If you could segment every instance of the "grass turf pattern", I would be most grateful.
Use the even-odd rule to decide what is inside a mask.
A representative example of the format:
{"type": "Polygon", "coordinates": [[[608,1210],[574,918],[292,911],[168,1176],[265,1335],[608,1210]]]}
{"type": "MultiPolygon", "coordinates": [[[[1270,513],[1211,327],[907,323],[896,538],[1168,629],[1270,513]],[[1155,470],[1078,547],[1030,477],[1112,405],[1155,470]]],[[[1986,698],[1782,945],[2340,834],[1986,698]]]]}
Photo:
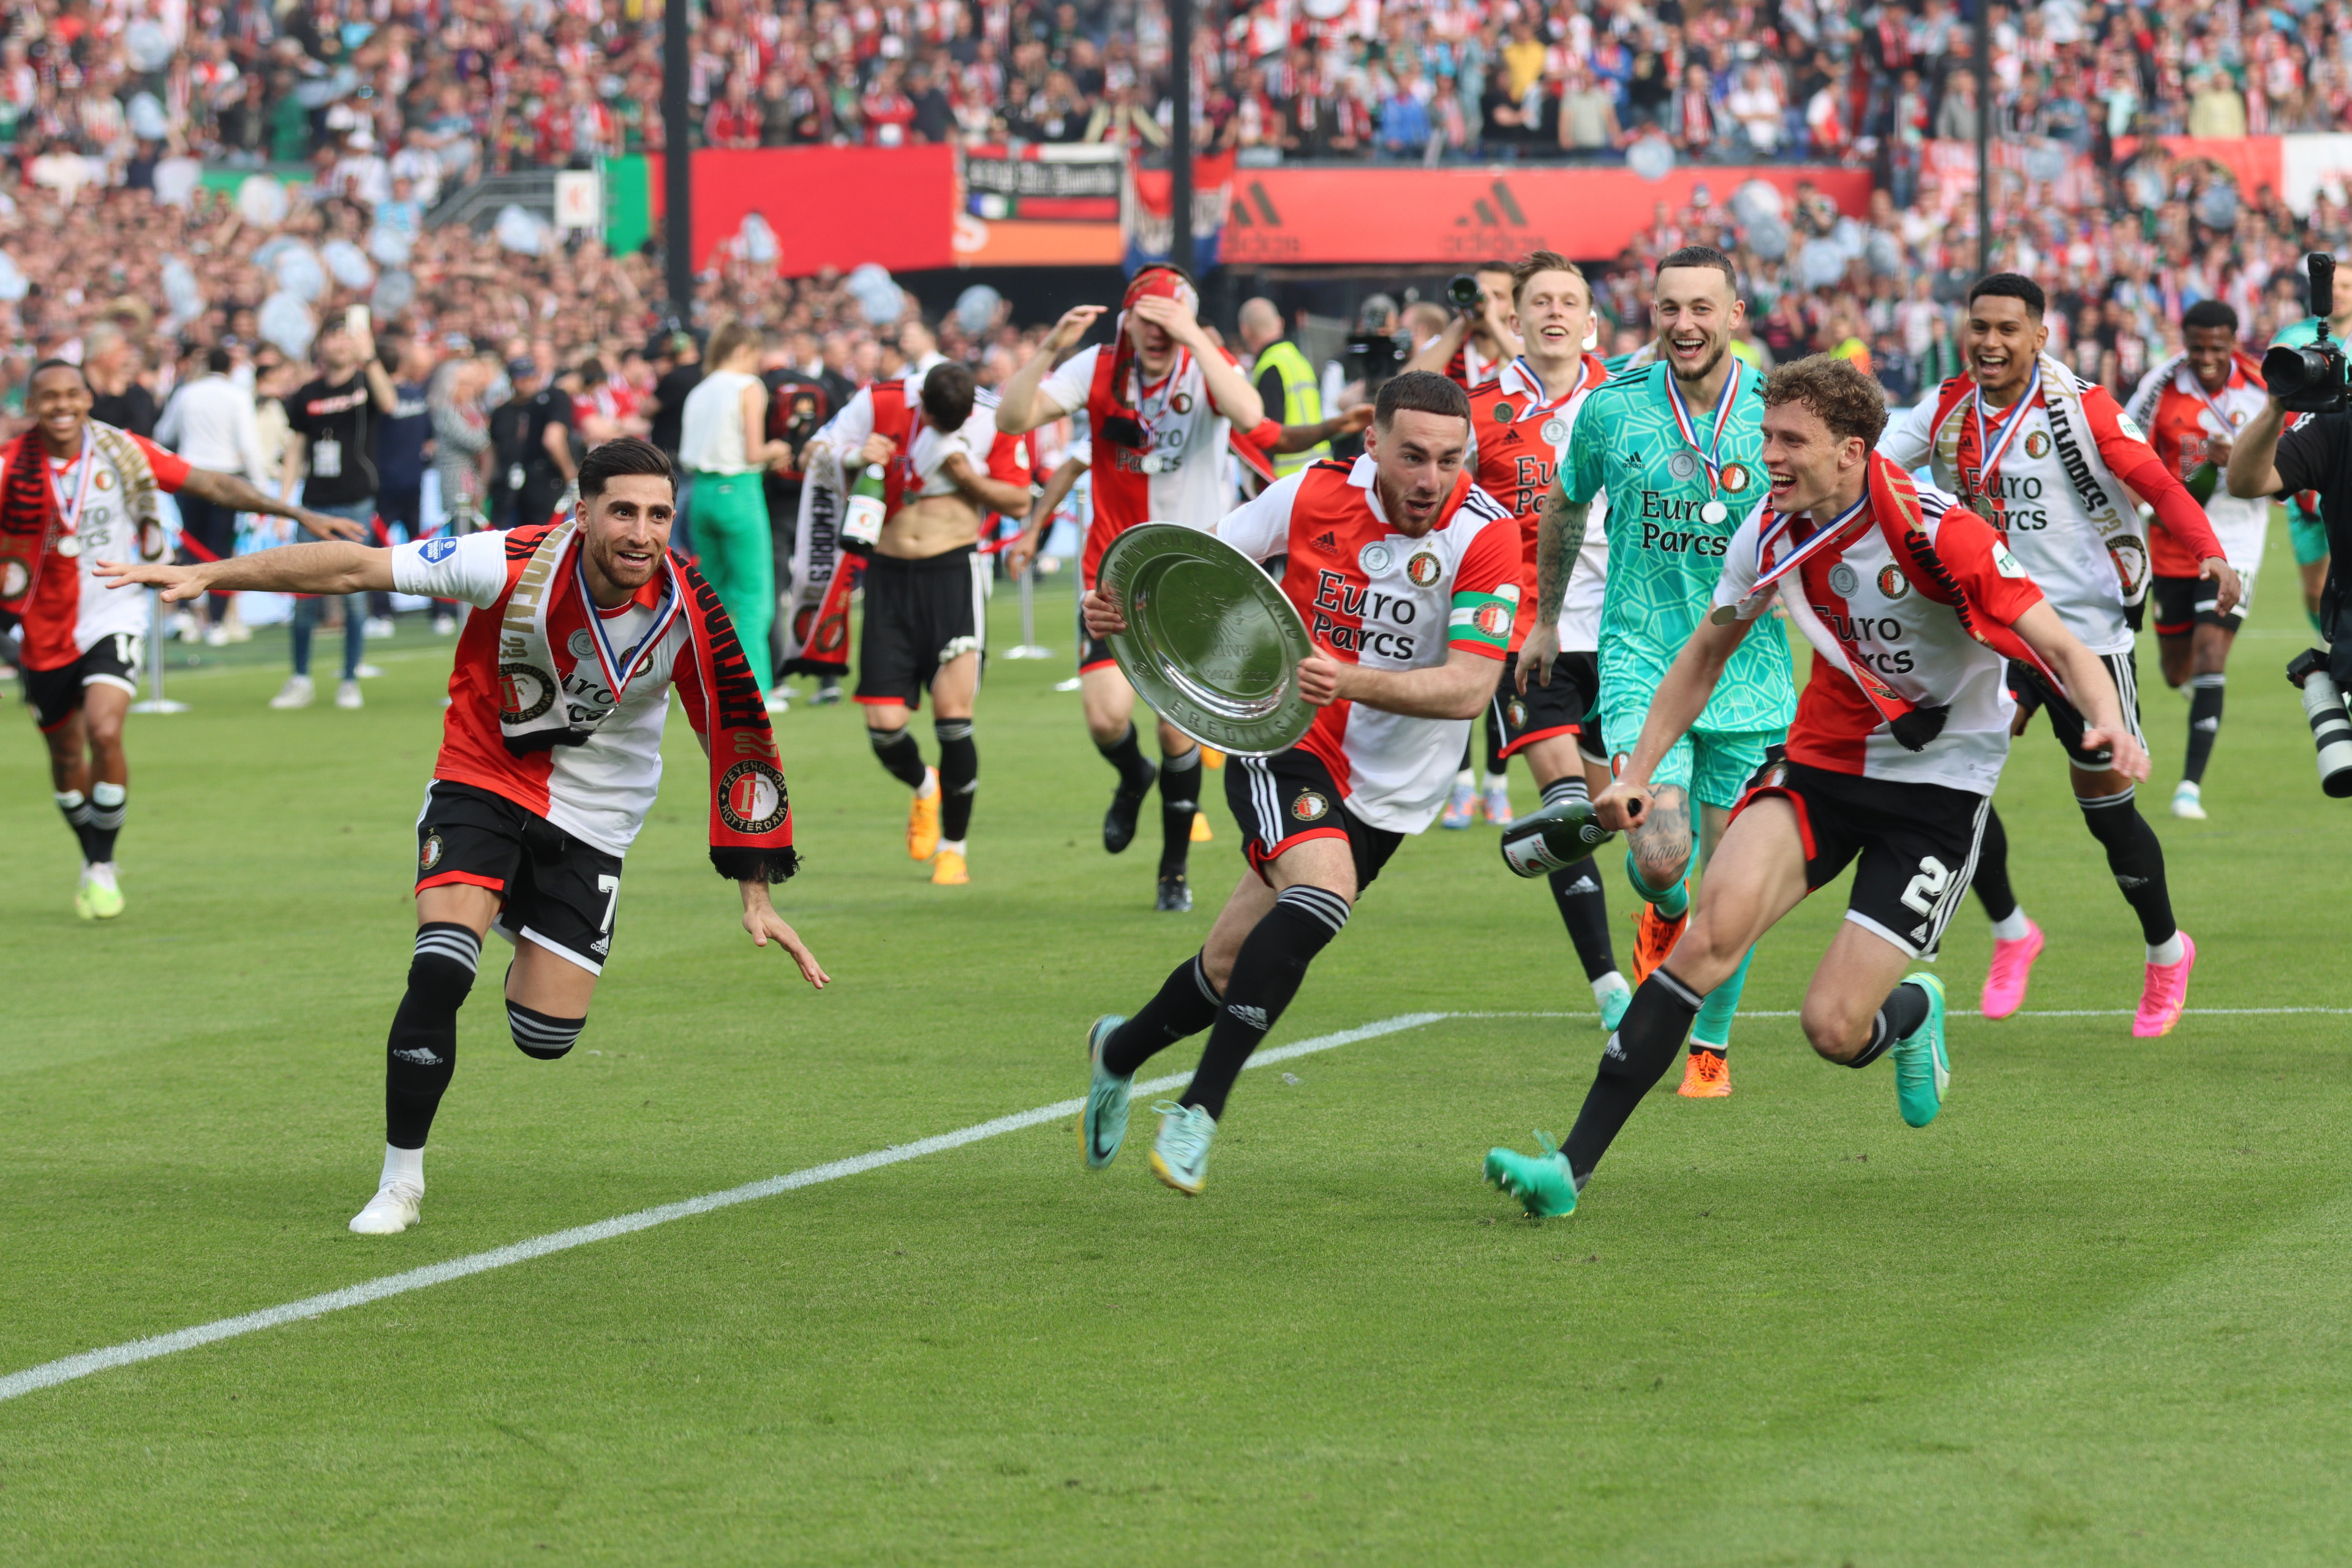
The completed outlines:
{"type": "MultiPolygon", "coordinates": [[[[1785,1016],[1738,1026],[1730,1101],[1645,1103],[1571,1219],[1531,1226],[1475,1179],[1485,1147],[1570,1122],[1601,1042],[1587,1020],[1455,1017],[1246,1075],[1196,1203],[1149,1178],[1147,1114],[1110,1173],[1084,1173],[1063,1121],[27,1395],[0,1405],[0,1560],[213,1562],[793,1562],[2303,1563],[2332,1555],[2346,1520],[2346,1033],[2337,1017],[2193,1016],[2165,1041],[2132,1042],[2121,1014],[1953,1025],[1954,1098],[1925,1132],[1895,1121],[1890,1075],[1821,1065],[1785,1016]]],[[[489,947],[429,1161],[425,1225],[389,1242],[344,1233],[376,1176],[383,1033],[407,963],[412,823],[437,737],[440,656],[411,617],[362,712],[267,710],[282,669],[257,660],[174,683],[194,713],[134,721],[123,919],[94,929],[70,919],[72,858],[29,723],[0,750],[0,816],[17,863],[0,887],[10,997],[0,1064],[0,1373],[940,1133],[1079,1093],[1084,1025],[1139,1003],[1206,927],[1239,865],[1216,780],[1192,917],[1152,913],[1150,839],[1114,860],[1097,839],[1111,778],[1084,738],[1064,658],[990,669],[971,888],[935,889],[903,851],[904,794],[875,766],[855,709],[798,709],[779,721],[808,868],[778,900],[838,978],[820,997],[750,944],[702,855],[699,752],[674,722],[671,780],[625,873],[613,959],[579,1048],[555,1065],[524,1059],[505,1038],[489,947]]],[[[2144,645],[2143,692],[2158,773],[2142,804],[2166,842],[2179,916],[2202,950],[2193,1007],[2330,1006],[2346,822],[2316,792],[2305,726],[2278,670],[2304,625],[2284,538],[2274,540],[2199,825],[2163,816],[2186,721],[2144,645]]],[[[1507,876],[1486,829],[1409,842],[1314,971],[1274,1045],[1412,1012],[1584,1011],[1591,1002],[1546,893],[1507,876]]],[[[2063,761],[2037,721],[2000,792],[2020,897],[2052,935],[2028,1006],[2125,1010],[2137,998],[2139,936],[2068,795],[2063,761]]],[[[1747,994],[1759,1011],[1793,1009],[1843,901],[1831,889],[1765,941],[1747,994]]],[[[1965,1007],[1981,979],[1987,935],[1971,902],[1938,965],[1965,1007]]],[[[1608,866],[1622,961],[1633,903],[1608,866]]]]}

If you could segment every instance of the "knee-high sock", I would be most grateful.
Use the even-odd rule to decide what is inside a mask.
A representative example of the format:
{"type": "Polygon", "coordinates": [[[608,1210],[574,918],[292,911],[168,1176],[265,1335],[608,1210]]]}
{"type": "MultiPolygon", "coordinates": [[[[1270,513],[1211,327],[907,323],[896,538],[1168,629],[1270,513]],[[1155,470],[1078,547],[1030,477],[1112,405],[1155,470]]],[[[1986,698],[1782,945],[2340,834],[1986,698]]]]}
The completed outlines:
{"type": "Polygon", "coordinates": [[[1563,1150],[1580,1188],[1643,1097],[1676,1058],[1703,999],[1662,967],[1654,971],[1638,990],[1605,1050],[1596,1078],[1563,1150]]]}
{"type": "Polygon", "coordinates": [[[1989,807],[1971,886],[1991,921],[1997,924],[2010,920],[2018,913],[2018,902],[2011,884],[2008,863],[2008,847],[2004,826],[1997,810],[1989,807]]]}
{"type": "Polygon", "coordinates": [[[1629,847],[1625,860],[1625,871],[1630,884],[1637,896],[1653,906],[1663,920],[1675,920],[1687,912],[1689,900],[1688,885],[1690,860],[1686,858],[1685,867],[1675,881],[1663,889],[1652,888],[1643,878],[1634,853],[1629,847]]]}
{"type": "Polygon", "coordinates": [[[1222,1120],[1227,1095],[1247,1059],[1294,998],[1313,959],[1343,928],[1350,913],[1349,901],[1334,891],[1303,885],[1286,889],[1242,943],[1200,1064],[1180,1103],[1203,1108],[1213,1119],[1222,1120]]]}
{"type": "Polygon", "coordinates": [[[1130,721],[1125,732],[1117,742],[1108,744],[1097,742],[1098,752],[1120,774],[1120,790],[1131,795],[1139,795],[1150,786],[1152,767],[1142,756],[1136,727],[1130,721]]]}
{"type": "Polygon", "coordinates": [[[409,1151],[424,1147],[439,1102],[453,1076],[457,1015],[474,982],[482,939],[466,926],[451,922],[427,922],[417,930],[406,991],[393,1021],[387,1045],[386,1104],[387,1144],[409,1151]]]}
{"type": "Polygon", "coordinates": [[[1160,1049],[1208,1027],[1213,1022],[1223,999],[1207,979],[1201,956],[1198,952],[1175,967],[1150,1002],[1114,1030],[1103,1049],[1104,1067],[1115,1073],[1130,1076],[1160,1049]]]}
{"type": "Polygon", "coordinates": [[[1158,873],[1163,877],[1181,874],[1186,870],[1194,817],[1198,815],[1203,756],[1197,743],[1181,756],[1163,756],[1158,781],[1162,796],[1163,847],[1158,873]]]}
{"type": "MultiPolygon", "coordinates": [[[[1548,881],[1566,928],[1590,981],[1598,981],[1617,971],[1607,918],[1606,900],[1594,858],[1587,857],[1572,865],[1549,873],[1548,881]]],[[[1547,807],[1566,801],[1590,799],[1587,785],[1581,777],[1558,779],[1543,787],[1543,803],[1547,807]]]]}
{"type": "Polygon", "coordinates": [[[2159,839],[2137,810],[2134,791],[2128,787],[2117,795],[2092,799],[2076,797],[2088,828],[2106,851],[2108,863],[2120,890],[2141,921],[2145,942],[2151,947],[2167,944],[2178,930],[2168,898],[2165,862],[2159,839]]]}
{"type": "Polygon", "coordinates": [[[2191,683],[2189,732],[2183,778],[2189,783],[2201,783],[2222,721],[2226,676],[2222,671],[2193,676],[2191,683]]]}
{"type": "Polygon", "coordinates": [[[511,1037],[520,1050],[536,1059],[550,1060],[562,1058],[572,1047],[584,1028],[586,1017],[562,1017],[539,1012],[509,999],[506,1004],[511,1037]]]}
{"type": "Polygon", "coordinates": [[[79,791],[55,792],[53,798],[75,837],[85,862],[95,859],[91,852],[90,833],[90,807],[87,797],[79,791]]]}
{"type": "Polygon", "coordinates": [[[920,790],[928,781],[928,774],[909,726],[903,726],[896,730],[868,729],[869,743],[886,770],[910,788],[920,790]]]}
{"type": "Polygon", "coordinates": [[[127,810],[127,786],[100,780],[91,786],[89,812],[89,858],[94,862],[110,862],[113,860],[117,838],[123,825],[127,810]]]}
{"type": "Polygon", "coordinates": [[[1488,782],[1502,777],[1506,774],[1507,760],[1501,755],[1503,741],[1500,724],[1494,703],[1487,704],[1483,730],[1485,743],[1484,754],[1485,778],[1488,782]]]}
{"type": "Polygon", "coordinates": [[[977,786],[978,757],[971,720],[938,719],[933,723],[940,748],[940,781],[943,794],[941,831],[944,841],[961,844],[967,836],[977,786]]]}
{"type": "Polygon", "coordinates": [[[1845,1064],[1853,1068],[1864,1068],[1885,1054],[1899,1038],[1915,1031],[1927,1017],[1930,1008],[1929,995],[1923,987],[1908,980],[1896,984],[1873,1019],[1872,1034],[1861,1053],[1845,1064]]]}
{"type": "Polygon", "coordinates": [[[1721,1054],[1727,1053],[1730,1026],[1741,996],[1755,949],[1751,947],[1731,976],[1708,994],[1697,1015],[1690,1038],[1693,1051],[1704,1047],[1721,1054]]]}

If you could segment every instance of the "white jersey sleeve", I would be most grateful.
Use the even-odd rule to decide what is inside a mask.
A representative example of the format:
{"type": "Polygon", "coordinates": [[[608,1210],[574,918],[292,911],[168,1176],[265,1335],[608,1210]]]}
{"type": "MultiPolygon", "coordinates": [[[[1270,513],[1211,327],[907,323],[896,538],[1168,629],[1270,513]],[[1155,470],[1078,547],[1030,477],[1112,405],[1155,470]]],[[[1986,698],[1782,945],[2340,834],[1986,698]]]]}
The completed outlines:
{"type": "Polygon", "coordinates": [[[480,609],[493,605],[507,587],[507,535],[500,531],[486,531],[457,538],[434,537],[392,547],[394,589],[400,593],[426,597],[459,600],[480,609]]]}
{"type": "Polygon", "coordinates": [[[1936,398],[1931,393],[1886,426],[1875,449],[1907,472],[1915,472],[1927,466],[1932,455],[1936,398]]]}
{"type": "Polygon", "coordinates": [[[1255,499],[1231,510],[1209,531],[1259,563],[1287,552],[1291,520],[1296,500],[1309,469],[1299,469],[1269,486],[1255,499]]]}
{"type": "Polygon", "coordinates": [[[1713,596],[1715,606],[1733,605],[1741,620],[1753,621],[1770,601],[1771,593],[1758,594],[1756,587],[1759,577],[1759,542],[1767,504],[1759,502],[1727,542],[1722,567],[1713,596]]]}
{"type": "Polygon", "coordinates": [[[2182,356],[2175,355],[2161,362],[2147,373],[2125,406],[2126,416],[2144,431],[2154,427],[2158,405],[2166,384],[2170,381],[2183,362],[2182,356]]]}
{"type": "Polygon", "coordinates": [[[1057,417],[1085,409],[1090,398],[1097,363],[1101,348],[1097,345],[1084,349],[1047,374],[1041,384],[1040,394],[1053,411],[1047,417],[1057,417]]]}

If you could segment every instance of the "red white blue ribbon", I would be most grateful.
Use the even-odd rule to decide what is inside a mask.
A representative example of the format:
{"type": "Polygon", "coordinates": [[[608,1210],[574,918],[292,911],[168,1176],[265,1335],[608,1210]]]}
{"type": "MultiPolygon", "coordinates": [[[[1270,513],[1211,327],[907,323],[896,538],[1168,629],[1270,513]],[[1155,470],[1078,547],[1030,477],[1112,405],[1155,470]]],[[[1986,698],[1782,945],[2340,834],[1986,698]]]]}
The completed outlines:
{"type": "Polygon", "coordinates": [[[1722,437],[1731,419],[1741,378],[1742,362],[1735,356],[1729,356],[1730,369],[1715,411],[1711,438],[1704,447],[1700,445],[1689,410],[1670,369],[1665,383],[1671,412],[1684,441],[1698,455],[1707,472],[1711,497],[1718,491],[1722,463],[1717,456],[1722,437]]]}
{"type": "Polygon", "coordinates": [[[655,610],[650,628],[624,656],[616,655],[604,628],[604,619],[590,593],[584,571],[585,542],[583,538],[580,556],[575,558],[575,579],[592,633],[592,639],[606,689],[611,691],[617,708],[645,654],[668,629],[682,610],[683,599],[676,575],[663,562],[664,595],[655,610]]]}
{"type": "Polygon", "coordinates": [[[1771,563],[1772,545],[1788,532],[1799,514],[1773,514],[1762,524],[1757,547],[1757,582],[1750,596],[1759,593],[1837,542],[1868,508],[1869,497],[1866,486],[1862,497],[1827,526],[1819,528],[1782,562],[1771,563]]]}
{"type": "Polygon", "coordinates": [[[2005,426],[1996,416],[1995,427],[2000,431],[1998,447],[1989,445],[1986,431],[1985,407],[1981,385],[1975,390],[1971,405],[1979,459],[1977,485],[1971,487],[1974,496],[1992,500],[1996,471],[2008,448],[2025,424],[2025,414],[2040,393],[2042,368],[2037,359],[2032,378],[2022,396],[2010,408],[2005,426]]]}
{"type": "Polygon", "coordinates": [[[49,480],[59,516],[60,532],[56,543],[59,553],[71,557],[79,555],[79,520],[84,509],[96,467],[93,435],[85,421],[83,445],[79,458],[79,478],[74,497],[69,507],[59,472],[51,468],[49,480]],[[68,539],[74,542],[68,549],[65,542],[68,539]]]}

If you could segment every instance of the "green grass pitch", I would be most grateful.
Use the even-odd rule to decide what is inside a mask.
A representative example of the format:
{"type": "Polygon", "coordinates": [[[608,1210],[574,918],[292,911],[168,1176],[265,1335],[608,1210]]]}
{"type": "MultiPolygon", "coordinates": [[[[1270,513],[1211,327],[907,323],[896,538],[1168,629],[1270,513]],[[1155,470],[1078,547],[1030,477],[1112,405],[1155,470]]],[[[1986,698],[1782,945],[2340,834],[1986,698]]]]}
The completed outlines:
{"type": "MultiPolygon", "coordinates": [[[[1954,1024],[1954,1096],[1930,1130],[1898,1123],[1889,1074],[1820,1064],[1786,1016],[1739,1024],[1729,1101],[1651,1099],[1571,1218],[1534,1226],[1476,1179],[1485,1149],[1570,1123],[1601,1040],[1549,897],[1503,871],[1487,829],[1406,845],[1276,1031],[1276,1044],[1417,1011],[1475,1013],[1246,1074],[1197,1202],[1150,1179],[1147,1115],[1109,1173],[1086,1174],[1066,1121],[0,1402],[0,1563],[84,1563],[2140,1564],[2340,1561],[2352,1519],[2352,1184],[2346,1017],[2194,1015],[2164,1041],[2130,1040],[2139,937],[2069,798],[2063,759],[2037,722],[2000,790],[2021,897],[2051,934],[2028,1006],[2106,1013],[1954,1024]]],[[[425,1224],[390,1241],[345,1233],[377,1174],[383,1034],[407,965],[413,820],[436,742],[446,647],[404,622],[362,711],[269,712],[269,646],[175,680],[190,714],[134,720],[124,918],[96,929],[70,918],[74,861],[21,707],[1,748],[0,1373],[1044,1106],[1081,1092],[1085,1025],[1139,1003],[1200,934],[1239,868],[1218,784],[1192,917],[1151,912],[1155,820],[1123,858],[1098,847],[1108,779],[1079,726],[1064,589],[1043,600],[1050,663],[995,665],[979,707],[983,776],[968,889],[934,889],[903,853],[904,793],[873,763],[856,709],[796,710],[779,723],[808,868],[778,900],[838,978],[820,997],[749,944],[703,856],[700,755],[673,721],[671,782],[629,863],[612,964],[579,1049],[556,1065],[523,1058],[504,1037],[491,946],[432,1149],[425,1224]]],[[[2348,807],[2322,799],[2284,662],[2305,629],[2282,530],[2234,676],[2202,826],[2165,815],[2186,721],[2143,644],[2142,685],[2158,775],[2145,805],[2167,846],[2178,910],[2203,952],[2191,1006],[2247,1009],[2340,1005],[2348,807]]],[[[1764,943],[1747,995],[1759,1012],[1792,1009],[1842,907],[1824,892],[1764,943]]],[[[1939,968],[1972,1007],[1988,937],[1971,901],[1939,968]]],[[[1610,868],[1621,956],[1632,903],[1610,868]]]]}

